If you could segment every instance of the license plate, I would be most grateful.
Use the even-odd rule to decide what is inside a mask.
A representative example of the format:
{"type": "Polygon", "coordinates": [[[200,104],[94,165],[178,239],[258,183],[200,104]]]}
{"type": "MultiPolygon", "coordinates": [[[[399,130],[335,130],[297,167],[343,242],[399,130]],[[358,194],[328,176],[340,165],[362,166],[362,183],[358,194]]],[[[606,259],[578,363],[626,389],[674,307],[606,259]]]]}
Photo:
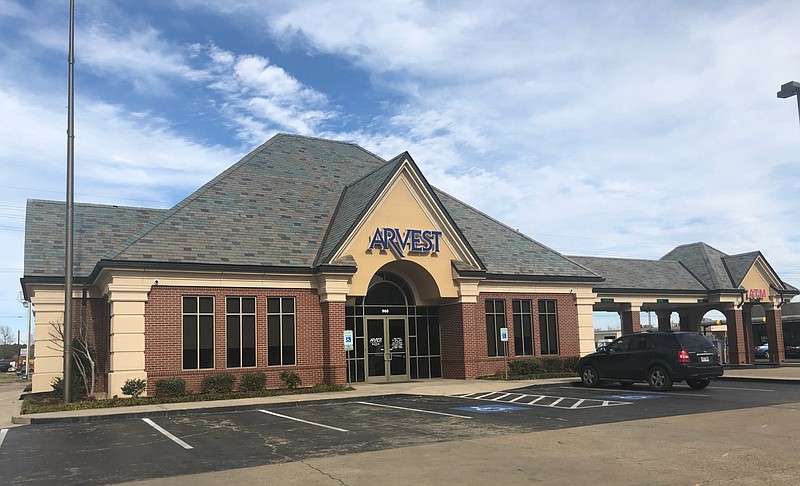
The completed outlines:
{"type": "Polygon", "coordinates": [[[710,358],[706,356],[701,356],[703,357],[700,357],[701,362],[709,362],[710,360],[710,358]]]}

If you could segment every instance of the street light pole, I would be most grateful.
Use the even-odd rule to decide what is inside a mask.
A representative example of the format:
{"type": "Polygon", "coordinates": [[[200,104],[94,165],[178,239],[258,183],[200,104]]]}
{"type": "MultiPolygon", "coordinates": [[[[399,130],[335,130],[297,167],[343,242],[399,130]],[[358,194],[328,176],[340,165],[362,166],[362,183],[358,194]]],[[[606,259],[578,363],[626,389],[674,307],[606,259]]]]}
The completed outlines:
{"type": "Polygon", "coordinates": [[[795,81],[791,81],[786,83],[781,86],[781,90],[777,93],[777,97],[783,99],[788,98],[792,96],[796,96],[798,107],[798,115],[800,118],[800,83],[795,81]]]}

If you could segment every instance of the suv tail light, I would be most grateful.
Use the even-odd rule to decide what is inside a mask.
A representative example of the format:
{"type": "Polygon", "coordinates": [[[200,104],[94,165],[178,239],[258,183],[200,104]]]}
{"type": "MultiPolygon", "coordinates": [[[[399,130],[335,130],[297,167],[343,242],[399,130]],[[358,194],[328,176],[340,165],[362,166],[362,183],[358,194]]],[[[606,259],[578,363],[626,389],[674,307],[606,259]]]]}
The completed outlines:
{"type": "Polygon", "coordinates": [[[688,352],[684,350],[680,350],[678,354],[677,361],[679,363],[690,363],[690,357],[688,352]]]}

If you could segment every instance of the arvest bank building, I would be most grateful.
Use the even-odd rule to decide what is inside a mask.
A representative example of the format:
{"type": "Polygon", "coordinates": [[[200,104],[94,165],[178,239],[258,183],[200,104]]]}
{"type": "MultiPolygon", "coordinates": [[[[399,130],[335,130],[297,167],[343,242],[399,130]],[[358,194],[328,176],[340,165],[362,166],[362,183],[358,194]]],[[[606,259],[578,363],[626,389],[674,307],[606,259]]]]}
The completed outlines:
{"type": "MultiPolygon", "coordinates": [[[[99,391],[115,396],[128,378],[148,379],[148,392],[160,377],[181,377],[193,391],[208,373],[266,371],[271,388],[280,386],[280,371],[297,371],[305,384],[347,382],[377,382],[445,378],[469,379],[503,370],[505,345],[500,329],[508,329],[508,360],[549,355],[575,356],[594,351],[593,310],[619,312],[625,332],[638,331],[640,310],[664,312],[681,311],[681,327],[691,328],[707,308],[725,311],[735,348],[731,354],[735,362],[748,362],[749,289],[756,289],[774,335],[780,334],[780,304],[798,292],[780,279],[759,252],[729,256],[701,243],[679,247],[659,261],[566,257],[431,186],[407,152],[387,161],[351,143],[279,134],[168,210],[76,203],[73,327],[83,326],[97,354],[99,391]],[[344,352],[344,330],[352,331],[354,351],[344,352]]],[[[30,200],[27,205],[23,290],[36,315],[34,391],[47,391],[64,366],[54,327],[64,321],[64,202],[30,200]]]]}

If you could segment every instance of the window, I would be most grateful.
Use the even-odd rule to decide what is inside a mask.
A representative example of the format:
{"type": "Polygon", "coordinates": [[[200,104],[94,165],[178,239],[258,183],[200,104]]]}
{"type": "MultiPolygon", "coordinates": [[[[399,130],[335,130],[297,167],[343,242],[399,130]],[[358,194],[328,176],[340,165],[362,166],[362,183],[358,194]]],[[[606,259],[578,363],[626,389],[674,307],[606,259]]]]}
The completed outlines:
{"type": "Polygon", "coordinates": [[[183,296],[182,304],[183,369],[201,369],[214,368],[214,297],[188,296],[183,296]]]}
{"type": "Polygon", "coordinates": [[[227,368],[256,367],[256,320],[255,305],[256,299],[252,297],[226,297],[226,336],[227,368]]]}
{"type": "Polygon", "coordinates": [[[540,335],[541,343],[541,354],[546,355],[559,354],[559,349],[558,328],[556,302],[555,300],[538,300],[539,314],[540,335]]]}
{"type": "Polygon", "coordinates": [[[533,349],[532,301],[530,300],[513,300],[512,305],[514,332],[515,356],[531,356],[534,354],[533,349]]]}
{"type": "Polygon", "coordinates": [[[488,356],[504,356],[504,344],[500,339],[500,329],[506,327],[505,316],[505,300],[485,300],[486,318],[487,339],[488,349],[488,356]]]}
{"type": "Polygon", "coordinates": [[[267,341],[268,351],[268,365],[295,365],[295,299],[290,297],[267,298],[267,315],[268,337],[267,341]]]}

